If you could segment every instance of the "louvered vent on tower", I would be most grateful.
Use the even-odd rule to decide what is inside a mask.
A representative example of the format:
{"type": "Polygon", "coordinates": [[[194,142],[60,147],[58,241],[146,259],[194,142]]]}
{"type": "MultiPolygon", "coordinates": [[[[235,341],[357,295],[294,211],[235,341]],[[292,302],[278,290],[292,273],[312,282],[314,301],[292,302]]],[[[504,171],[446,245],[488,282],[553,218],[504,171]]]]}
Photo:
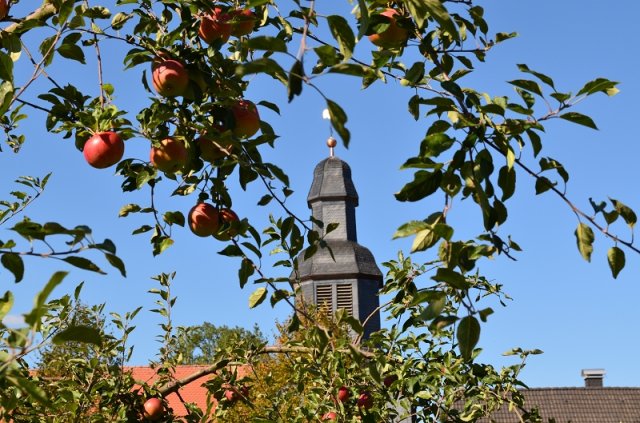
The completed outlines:
{"type": "Polygon", "coordinates": [[[319,309],[328,315],[332,315],[333,303],[333,294],[332,285],[316,285],[316,303],[319,309]]]}
{"type": "Polygon", "coordinates": [[[337,309],[345,309],[350,316],[354,315],[353,314],[353,293],[351,284],[337,284],[337,309]]]}

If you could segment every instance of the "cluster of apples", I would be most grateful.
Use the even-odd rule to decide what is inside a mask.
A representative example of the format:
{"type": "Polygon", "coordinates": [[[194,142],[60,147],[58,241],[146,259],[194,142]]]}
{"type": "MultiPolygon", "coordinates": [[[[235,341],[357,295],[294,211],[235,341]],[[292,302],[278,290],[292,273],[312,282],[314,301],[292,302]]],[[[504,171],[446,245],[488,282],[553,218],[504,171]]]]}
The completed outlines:
{"type": "MultiPolygon", "coordinates": [[[[357,399],[356,404],[358,408],[364,410],[368,410],[372,408],[374,404],[374,399],[372,395],[369,391],[363,390],[360,391],[357,399]]],[[[344,403],[348,402],[351,396],[350,390],[345,386],[341,386],[338,390],[335,398],[337,402],[344,403]]],[[[322,416],[322,421],[335,421],[339,418],[337,412],[333,411],[329,411],[322,416]]],[[[393,382],[388,382],[386,378],[384,384],[388,387],[393,382]]]]}
{"type": "MultiPolygon", "coordinates": [[[[209,44],[227,41],[231,35],[239,37],[249,34],[254,30],[258,19],[252,9],[234,9],[226,12],[219,8],[215,8],[200,19],[199,36],[209,44]]],[[[181,61],[165,56],[156,58],[152,65],[152,85],[157,93],[168,98],[186,95],[189,89],[190,73],[181,61]]],[[[122,159],[124,152],[124,141],[115,131],[95,132],[86,142],[83,151],[85,159],[92,167],[103,169],[114,165],[122,159]]],[[[187,164],[189,159],[188,150],[182,141],[169,137],[153,147],[150,154],[151,163],[158,169],[166,173],[174,173],[183,169],[187,164]]],[[[230,113],[235,123],[231,131],[236,138],[248,138],[257,133],[260,128],[260,117],[255,104],[248,100],[240,99],[230,106],[230,113]]],[[[228,142],[217,142],[204,136],[196,140],[199,147],[202,159],[208,162],[212,162],[230,154],[230,146],[228,142]]],[[[7,0],[0,0],[0,19],[5,16],[8,10],[7,0]]],[[[202,85],[203,81],[195,81],[202,85]]],[[[198,79],[196,74],[193,79],[198,79]]]]}
{"type": "Polygon", "coordinates": [[[234,211],[228,208],[221,208],[219,209],[208,203],[202,202],[195,205],[190,211],[188,215],[188,225],[191,231],[196,235],[202,237],[212,236],[221,241],[226,241],[232,238],[238,234],[236,226],[240,219],[234,211]]]}

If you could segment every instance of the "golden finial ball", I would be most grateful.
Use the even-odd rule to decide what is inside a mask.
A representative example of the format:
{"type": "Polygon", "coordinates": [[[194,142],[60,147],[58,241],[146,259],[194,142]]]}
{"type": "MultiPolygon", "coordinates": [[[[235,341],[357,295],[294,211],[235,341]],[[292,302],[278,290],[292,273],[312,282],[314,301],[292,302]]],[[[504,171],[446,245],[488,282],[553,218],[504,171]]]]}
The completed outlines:
{"type": "Polygon", "coordinates": [[[337,140],[333,137],[329,137],[326,143],[329,148],[333,148],[336,147],[337,143],[337,140]]]}

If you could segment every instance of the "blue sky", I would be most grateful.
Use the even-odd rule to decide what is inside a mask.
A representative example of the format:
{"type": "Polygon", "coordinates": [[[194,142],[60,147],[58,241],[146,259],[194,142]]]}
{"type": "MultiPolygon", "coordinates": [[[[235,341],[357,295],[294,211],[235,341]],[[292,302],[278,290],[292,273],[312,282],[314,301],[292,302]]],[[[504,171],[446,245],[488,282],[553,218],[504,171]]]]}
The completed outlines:
{"type": "MultiPolygon", "coordinates": [[[[613,281],[606,262],[606,251],[611,245],[598,236],[592,263],[586,263],[577,252],[573,234],[577,221],[569,209],[549,192],[535,198],[532,182],[521,176],[516,196],[507,203],[511,213],[500,233],[510,234],[525,250],[515,263],[502,257],[480,264],[482,273],[502,283],[514,300],[506,308],[498,307],[481,330],[482,361],[498,364],[515,363],[500,354],[514,346],[543,349],[546,353],[532,358],[522,376],[531,386],[581,386],[581,368],[606,368],[606,386],[640,386],[640,365],[635,358],[640,342],[636,328],[639,258],[627,253],[627,268],[613,281]]],[[[493,32],[518,32],[521,36],[498,46],[465,84],[492,95],[515,95],[506,81],[521,77],[515,65],[520,62],[554,77],[557,88],[575,92],[588,80],[601,76],[620,82],[620,94],[612,98],[593,96],[575,109],[592,116],[600,128],[599,132],[565,122],[549,122],[546,137],[547,154],[561,161],[571,173],[568,195],[582,209],[589,210],[588,199],[617,198],[640,211],[636,170],[640,149],[634,124],[640,87],[635,69],[639,49],[634,40],[640,4],[628,1],[605,7],[594,1],[515,1],[483,4],[493,32]]],[[[18,156],[3,148],[0,158],[1,197],[14,188],[9,182],[19,176],[53,173],[47,192],[26,213],[34,220],[53,220],[65,225],[86,224],[94,228],[95,238],[112,238],[127,265],[128,277],[123,279],[114,271],[102,276],[73,269],[56,294],[69,293],[78,282],[85,281],[84,300],[89,303],[107,302],[107,309],[122,312],[141,306],[150,310],[155,299],[145,292],[155,286],[150,277],[161,272],[178,271],[171,293],[179,298],[173,313],[174,325],[209,323],[251,327],[256,321],[267,335],[273,332],[275,319],[284,320],[290,312],[283,303],[273,310],[266,304],[252,311],[246,305],[252,289],[240,290],[236,279],[237,261],[216,255],[224,245],[214,240],[196,238],[186,228],[175,232],[175,246],[153,259],[147,235],[131,236],[131,231],[147,221],[139,217],[117,218],[119,207],[131,202],[148,203],[148,191],[123,195],[112,169],[100,171],[90,168],[70,141],[45,131],[38,111],[29,111],[36,119],[23,128],[29,139],[18,156]]],[[[395,229],[407,220],[424,218],[439,206],[439,199],[415,204],[396,203],[393,196],[412,175],[398,170],[404,159],[416,153],[429,121],[414,122],[405,109],[412,91],[378,83],[362,92],[357,81],[338,76],[315,81],[328,97],[340,103],[348,114],[352,140],[349,150],[339,147],[336,154],[350,163],[361,203],[357,211],[359,242],[371,249],[379,262],[394,258],[400,249],[408,250],[410,240],[390,240],[395,229]]],[[[282,116],[261,108],[262,119],[269,121],[280,136],[276,150],[265,150],[264,158],[278,164],[289,174],[295,193],[286,204],[295,212],[307,217],[306,196],[315,164],[327,155],[328,122],[322,120],[323,99],[308,88],[288,106],[285,88],[266,78],[256,78],[247,97],[257,101],[266,99],[281,106],[282,116]]],[[[115,103],[125,110],[142,107],[148,96],[140,86],[141,68],[122,73],[121,46],[105,41],[102,52],[110,51],[114,58],[105,60],[105,79],[116,86],[115,103]]],[[[16,314],[28,310],[35,292],[61,264],[28,258],[26,279],[15,287],[8,272],[0,272],[0,284],[17,294],[16,314]]],[[[144,312],[136,320],[134,364],[143,364],[157,353],[158,317],[144,312]]],[[[241,217],[249,217],[257,228],[266,227],[268,209],[254,205],[264,193],[257,183],[246,192],[233,187],[234,208],[241,217]]],[[[55,77],[72,81],[96,92],[95,61],[87,53],[88,67],[82,68],[58,59],[50,71],[55,77]]],[[[461,237],[481,232],[480,212],[464,204],[457,204],[449,216],[461,237]]],[[[196,199],[175,199],[161,193],[157,200],[161,208],[187,212],[196,199]]],[[[125,157],[148,158],[149,141],[134,139],[127,142],[125,157]]],[[[373,46],[365,39],[356,47],[356,56],[366,58],[373,46]]],[[[19,65],[27,76],[31,68],[23,56],[19,65]]],[[[0,229],[0,240],[12,236],[5,227],[0,229]]],[[[430,260],[429,254],[416,254],[414,261],[430,260]]],[[[347,14],[351,7],[346,2],[338,8],[347,14]]],[[[626,228],[616,227],[626,237],[626,228]]]]}

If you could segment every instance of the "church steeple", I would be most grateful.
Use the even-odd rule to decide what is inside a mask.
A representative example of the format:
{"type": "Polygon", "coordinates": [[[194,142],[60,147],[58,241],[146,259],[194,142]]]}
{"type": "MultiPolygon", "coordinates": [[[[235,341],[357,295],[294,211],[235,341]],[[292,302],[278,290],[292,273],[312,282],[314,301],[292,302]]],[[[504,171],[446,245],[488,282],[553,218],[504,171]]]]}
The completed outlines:
{"type": "MultiPolygon", "coordinates": [[[[314,225],[314,229],[322,233],[330,223],[337,223],[338,227],[324,237],[329,248],[320,248],[313,256],[304,261],[304,252],[298,258],[298,280],[300,284],[300,291],[305,302],[315,304],[333,313],[341,307],[362,322],[368,318],[365,328],[365,338],[371,333],[380,329],[380,324],[378,291],[382,283],[382,275],[371,252],[357,243],[356,218],[355,209],[358,205],[358,195],[354,186],[349,165],[332,154],[329,158],[323,160],[315,167],[313,180],[307,200],[314,218],[323,222],[323,229],[314,225]]],[[[333,150],[333,146],[328,142],[329,147],[333,150]]]]}

